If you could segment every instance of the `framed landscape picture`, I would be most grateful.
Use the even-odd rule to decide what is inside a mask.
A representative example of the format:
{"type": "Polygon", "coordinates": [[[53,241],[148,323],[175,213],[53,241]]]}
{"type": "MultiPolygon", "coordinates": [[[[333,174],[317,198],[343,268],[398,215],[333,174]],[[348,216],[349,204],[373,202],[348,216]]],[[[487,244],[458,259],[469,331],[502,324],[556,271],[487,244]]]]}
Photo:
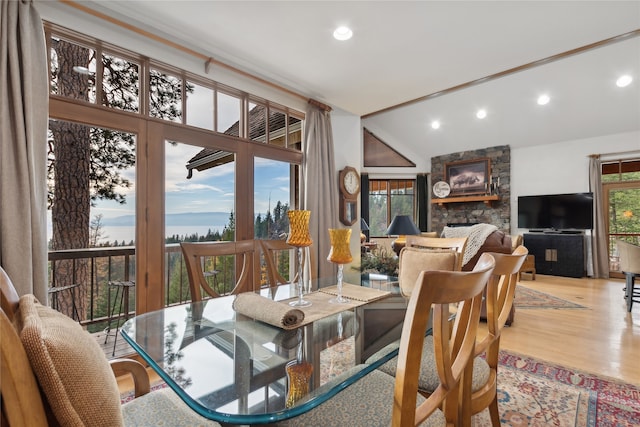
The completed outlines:
{"type": "Polygon", "coordinates": [[[445,163],[445,181],[449,184],[451,191],[450,195],[484,194],[488,193],[490,183],[491,171],[489,158],[476,159],[476,160],[445,163]]]}

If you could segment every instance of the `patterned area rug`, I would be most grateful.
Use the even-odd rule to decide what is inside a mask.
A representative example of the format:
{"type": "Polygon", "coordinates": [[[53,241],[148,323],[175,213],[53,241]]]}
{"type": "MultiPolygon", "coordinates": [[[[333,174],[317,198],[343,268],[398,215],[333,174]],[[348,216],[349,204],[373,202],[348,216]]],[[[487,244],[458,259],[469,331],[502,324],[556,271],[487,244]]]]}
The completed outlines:
{"type": "MultiPolygon", "coordinates": [[[[502,426],[513,427],[544,427],[548,426],[565,427],[640,427],[640,387],[634,385],[563,367],[501,350],[498,390],[502,426]]],[[[342,355],[351,351],[348,347],[354,344],[352,339],[347,339],[328,349],[323,351],[321,383],[325,382],[352,366],[342,355]]],[[[473,417],[472,427],[490,427],[491,423],[488,411],[486,410],[473,417]]],[[[133,400],[133,392],[121,395],[122,403],[133,400]]],[[[152,385],[152,390],[167,387],[163,382],[152,385]]]]}
{"type": "MultiPolygon", "coordinates": [[[[566,368],[512,353],[501,351],[500,358],[498,393],[501,425],[517,427],[525,426],[592,427],[623,427],[640,426],[640,387],[587,373],[566,368]]],[[[492,426],[487,410],[473,417],[473,427],[492,426]]]]}
{"type": "Polygon", "coordinates": [[[562,299],[521,285],[517,285],[514,303],[517,309],[583,309],[587,307],[562,299]]]}

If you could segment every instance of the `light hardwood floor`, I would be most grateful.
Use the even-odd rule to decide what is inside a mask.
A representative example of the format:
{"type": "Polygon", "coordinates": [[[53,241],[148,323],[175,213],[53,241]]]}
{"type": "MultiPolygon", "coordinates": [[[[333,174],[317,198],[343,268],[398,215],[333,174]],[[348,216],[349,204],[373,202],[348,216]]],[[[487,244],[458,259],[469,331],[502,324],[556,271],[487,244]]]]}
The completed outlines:
{"type": "Polygon", "coordinates": [[[516,311],[514,323],[502,331],[501,348],[565,366],[623,380],[640,386],[640,303],[633,306],[632,312],[628,314],[623,294],[624,281],[620,279],[603,280],[599,279],[578,279],[540,275],[536,275],[536,281],[531,280],[529,275],[523,275],[520,285],[528,287],[588,307],[588,309],[521,309],[516,311]]]}

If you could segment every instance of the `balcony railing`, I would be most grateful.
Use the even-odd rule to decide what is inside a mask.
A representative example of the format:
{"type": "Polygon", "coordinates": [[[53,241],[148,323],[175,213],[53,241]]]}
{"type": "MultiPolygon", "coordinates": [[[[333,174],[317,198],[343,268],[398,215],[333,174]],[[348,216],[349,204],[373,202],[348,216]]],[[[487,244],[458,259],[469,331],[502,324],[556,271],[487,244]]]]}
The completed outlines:
{"type": "Polygon", "coordinates": [[[616,241],[619,240],[625,241],[632,244],[639,245],[640,243],[640,233],[609,233],[609,255],[610,272],[620,272],[620,267],[619,256],[617,248],[616,241]]]}
{"type": "MultiPolygon", "coordinates": [[[[59,292],[57,309],[73,318],[74,315],[72,296],[75,299],[79,320],[91,332],[97,332],[106,328],[110,309],[115,308],[114,318],[122,319],[126,313],[118,312],[120,305],[115,300],[116,292],[109,292],[109,282],[135,280],[135,246],[121,246],[50,251],[48,255],[50,288],[78,284],[72,292],[59,292]]],[[[165,306],[183,303],[191,300],[188,277],[180,246],[178,243],[165,245],[165,272],[164,276],[165,296],[165,306]]],[[[233,256],[210,257],[206,261],[205,270],[217,272],[208,278],[221,294],[230,293],[235,282],[235,264],[233,256]]],[[[135,307],[135,292],[130,292],[129,308],[131,316],[135,307]]],[[[261,266],[259,279],[262,286],[266,281],[265,268],[261,266]]]]}

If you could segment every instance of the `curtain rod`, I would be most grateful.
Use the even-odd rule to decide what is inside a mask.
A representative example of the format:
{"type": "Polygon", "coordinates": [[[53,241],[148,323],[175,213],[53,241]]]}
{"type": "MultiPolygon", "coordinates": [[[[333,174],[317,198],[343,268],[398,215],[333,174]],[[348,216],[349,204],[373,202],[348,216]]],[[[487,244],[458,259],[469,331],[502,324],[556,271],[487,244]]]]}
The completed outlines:
{"type": "Polygon", "coordinates": [[[203,54],[192,49],[142,29],[101,12],[97,11],[79,3],[74,0],[57,0],[62,3],[93,16],[163,44],[193,56],[204,61],[204,71],[208,74],[211,64],[221,67],[270,87],[311,103],[327,111],[332,111],[331,107],[325,104],[302,95],[289,89],[267,80],[230,65],[209,56],[203,54]]]}
{"type": "Polygon", "coordinates": [[[592,154],[588,155],[588,157],[597,158],[612,156],[616,156],[634,154],[640,154],[640,150],[631,150],[627,151],[613,152],[608,153],[592,154]]]}

